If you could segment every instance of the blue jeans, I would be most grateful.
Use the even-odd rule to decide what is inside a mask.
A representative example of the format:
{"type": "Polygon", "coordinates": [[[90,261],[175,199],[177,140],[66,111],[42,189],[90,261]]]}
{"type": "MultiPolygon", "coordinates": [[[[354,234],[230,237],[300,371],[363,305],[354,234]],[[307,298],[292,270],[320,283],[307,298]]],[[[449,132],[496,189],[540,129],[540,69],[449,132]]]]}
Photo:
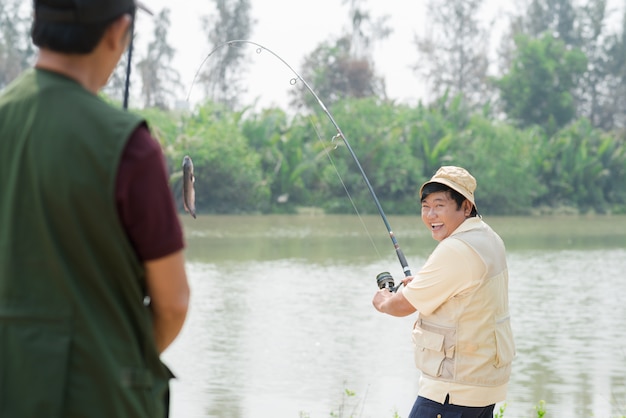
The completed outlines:
{"type": "Polygon", "coordinates": [[[493,412],[495,404],[484,407],[473,407],[454,405],[449,404],[449,396],[447,396],[444,405],[423,397],[419,396],[416,401],[410,413],[409,418],[493,418],[493,412]]]}

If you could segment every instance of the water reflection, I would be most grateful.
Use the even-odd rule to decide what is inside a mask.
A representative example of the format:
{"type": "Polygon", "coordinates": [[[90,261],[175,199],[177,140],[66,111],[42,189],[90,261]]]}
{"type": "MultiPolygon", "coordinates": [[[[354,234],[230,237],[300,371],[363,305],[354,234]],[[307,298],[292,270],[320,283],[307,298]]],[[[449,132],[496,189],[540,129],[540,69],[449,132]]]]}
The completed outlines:
{"type": "MultiPolygon", "coordinates": [[[[196,224],[186,220],[190,279],[193,295],[190,316],[179,339],[164,355],[165,361],[179,377],[173,384],[173,417],[327,417],[332,413],[375,418],[407,416],[417,391],[418,372],[413,368],[410,333],[413,317],[397,319],[378,314],[371,306],[377,272],[389,270],[398,278],[402,274],[386,232],[377,217],[365,218],[366,231],[357,217],[200,217],[196,224]],[[345,388],[357,392],[352,398],[344,396],[345,388]]],[[[626,353],[624,348],[626,308],[621,299],[626,292],[626,235],[624,218],[586,220],[584,228],[579,228],[580,219],[556,220],[513,218],[488,220],[503,236],[509,249],[513,325],[518,349],[505,417],[534,417],[533,405],[544,399],[550,416],[587,417],[614,417],[626,414],[626,353]]],[[[436,244],[414,217],[390,219],[411,266],[417,269],[436,244]]]]}
{"type": "Polygon", "coordinates": [[[513,379],[511,399],[515,399],[516,410],[523,405],[532,405],[540,399],[547,400],[549,411],[559,416],[586,417],[606,417],[626,414],[623,380],[616,385],[614,377],[626,375],[626,352],[623,345],[626,335],[624,324],[626,309],[621,296],[626,289],[623,273],[626,263],[626,250],[608,250],[533,252],[512,253],[510,257],[511,281],[511,301],[518,352],[513,379]]]}

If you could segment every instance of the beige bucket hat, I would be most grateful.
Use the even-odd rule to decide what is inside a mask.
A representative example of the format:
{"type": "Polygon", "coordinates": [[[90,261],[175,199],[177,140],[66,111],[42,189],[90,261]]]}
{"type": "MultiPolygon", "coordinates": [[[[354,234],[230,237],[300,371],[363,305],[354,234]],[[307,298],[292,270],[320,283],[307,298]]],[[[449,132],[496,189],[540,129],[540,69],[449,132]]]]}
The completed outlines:
{"type": "Polygon", "coordinates": [[[423,184],[420,189],[419,196],[422,196],[423,189],[427,184],[434,183],[438,183],[446,185],[458,192],[471,202],[477,210],[474,194],[477,184],[475,179],[466,169],[456,166],[441,166],[430,180],[423,184]]]}

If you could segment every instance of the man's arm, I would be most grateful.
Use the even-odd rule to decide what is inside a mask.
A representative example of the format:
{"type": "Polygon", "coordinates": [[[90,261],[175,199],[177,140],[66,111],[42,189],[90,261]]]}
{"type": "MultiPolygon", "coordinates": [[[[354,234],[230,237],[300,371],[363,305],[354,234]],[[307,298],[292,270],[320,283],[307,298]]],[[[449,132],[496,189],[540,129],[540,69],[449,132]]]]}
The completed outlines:
{"type": "Polygon", "coordinates": [[[156,343],[159,353],[163,352],[174,340],[182,328],[188,309],[190,293],[184,266],[184,256],[182,250],[170,255],[145,262],[147,290],[153,315],[153,326],[156,343]]]}
{"type": "Polygon", "coordinates": [[[409,303],[401,291],[394,293],[391,292],[387,289],[381,289],[374,295],[373,302],[374,307],[380,312],[399,317],[408,316],[416,311],[415,307],[409,303]]]}

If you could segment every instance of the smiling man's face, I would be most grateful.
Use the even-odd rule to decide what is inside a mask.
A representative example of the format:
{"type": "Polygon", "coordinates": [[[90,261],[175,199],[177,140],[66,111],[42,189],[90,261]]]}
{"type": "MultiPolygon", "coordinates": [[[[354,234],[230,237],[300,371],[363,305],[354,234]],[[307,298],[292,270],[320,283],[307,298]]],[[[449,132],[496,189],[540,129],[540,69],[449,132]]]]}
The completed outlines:
{"type": "Polygon", "coordinates": [[[450,192],[446,191],[432,192],[422,201],[421,212],[422,219],[424,223],[431,231],[432,236],[436,241],[441,241],[451,235],[458,227],[469,215],[471,211],[472,205],[468,200],[464,201],[459,209],[455,200],[450,196],[450,192]]]}

